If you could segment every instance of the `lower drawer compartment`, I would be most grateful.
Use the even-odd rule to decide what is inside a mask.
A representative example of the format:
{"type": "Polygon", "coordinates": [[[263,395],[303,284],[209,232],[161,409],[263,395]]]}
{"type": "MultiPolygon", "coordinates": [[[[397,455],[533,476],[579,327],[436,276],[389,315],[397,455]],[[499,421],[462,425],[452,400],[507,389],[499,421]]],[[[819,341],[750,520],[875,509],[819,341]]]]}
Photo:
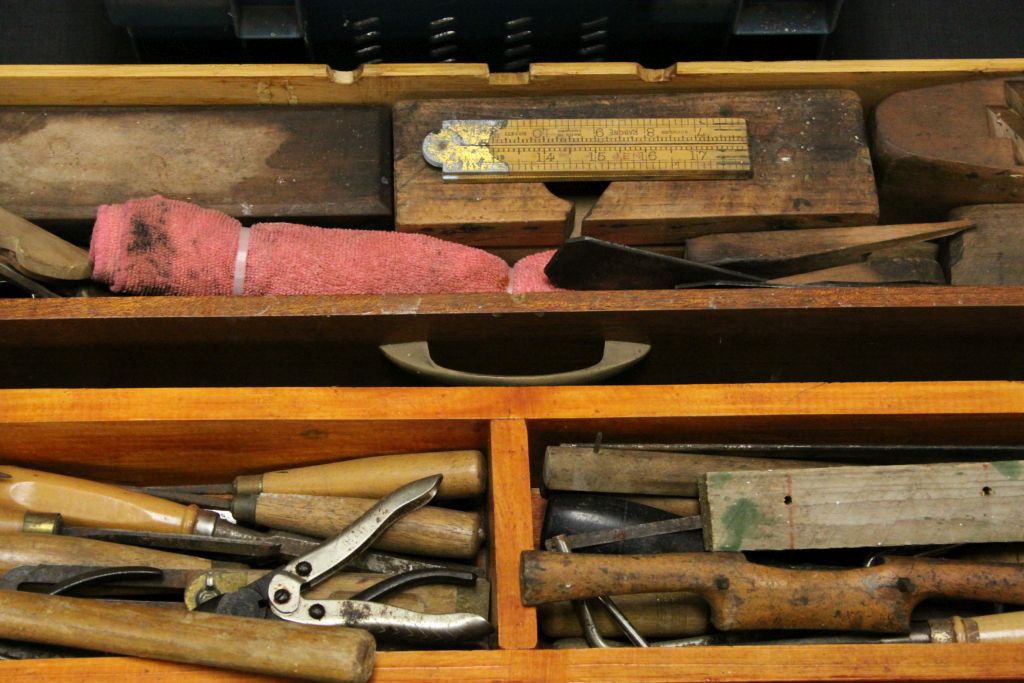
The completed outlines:
{"type": "MultiPolygon", "coordinates": [[[[536,610],[522,605],[519,580],[520,552],[536,547],[534,496],[545,446],[566,442],[640,442],[769,443],[789,440],[815,444],[855,443],[880,444],[1014,445],[1024,443],[1024,389],[1015,383],[811,384],[513,388],[16,390],[0,391],[0,447],[5,463],[85,477],[138,484],[223,482],[239,474],[383,453],[463,449],[483,450],[488,461],[487,540],[479,561],[486,566],[492,589],[490,619],[496,630],[487,649],[461,649],[384,651],[378,653],[372,681],[467,680],[653,681],[900,680],[1012,680],[1020,677],[1024,646],[1010,644],[713,646],[672,649],[551,649],[549,640],[539,635],[536,610]]],[[[0,667],[4,680],[55,679],[248,680],[247,674],[132,658],[97,658],[3,662],[0,667]]]]}

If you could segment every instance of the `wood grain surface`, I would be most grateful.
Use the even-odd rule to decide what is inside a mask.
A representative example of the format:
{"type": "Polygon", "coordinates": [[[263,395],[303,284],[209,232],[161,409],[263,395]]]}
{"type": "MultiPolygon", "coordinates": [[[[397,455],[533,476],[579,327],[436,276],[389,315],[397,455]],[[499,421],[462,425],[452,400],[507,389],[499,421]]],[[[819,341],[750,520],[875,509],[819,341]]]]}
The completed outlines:
{"type": "Polygon", "coordinates": [[[976,228],[951,238],[948,257],[951,284],[963,286],[994,285],[1024,285],[1024,204],[994,204],[958,208],[951,212],[953,216],[973,221],[976,228]]]}
{"type": "Polygon", "coordinates": [[[527,374],[565,370],[598,361],[603,338],[650,342],[653,349],[646,360],[617,379],[625,384],[673,384],[705,382],[1024,379],[1024,357],[1017,352],[1024,339],[1024,288],[877,287],[852,289],[835,287],[786,290],[720,290],[628,292],[561,292],[519,296],[502,294],[322,297],[131,297],[49,300],[12,299],[0,301],[0,386],[70,387],[133,386],[411,386],[422,382],[391,365],[378,350],[379,344],[430,339],[433,358],[457,369],[494,373],[527,374]]]}
{"type": "Polygon", "coordinates": [[[448,119],[635,117],[744,117],[751,138],[752,179],[631,182],[612,182],[582,220],[583,234],[630,244],[664,244],[705,233],[783,227],[801,228],[871,223],[878,211],[860,101],[855,93],[844,91],[781,91],[753,93],[660,95],[502,100],[436,100],[401,103],[394,108],[395,143],[396,228],[405,232],[423,232],[474,245],[511,246],[557,244],[568,234],[571,206],[550,193],[542,183],[455,183],[443,181],[439,170],[429,166],[422,156],[422,139],[448,119]]]}
{"type": "Polygon", "coordinates": [[[0,205],[29,220],[92,221],[98,205],[158,194],[187,201],[245,219],[311,220],[334,227],[372,226],[388,227],[391,212],[390,119],[387,108],[333,106],[273,109],[255,107],[215,108],[7,107],[0,109],[0,205]]]}
{"type": "Polygon", "coordinates": [[[664,452],[645,450],[603,449],[551,446],[546,449],[543,474],[544,484],[549,490],[638,494],[656,496],[675,496],[693,498],[697,496],[698,482],[707,472],[739,470],[745,471],[827,467],[826,464],[799,460],[692,453],[664,452]]]}
{"type": "Polygon", "coordinates": [[[505,650],[529,649],[537,646],[537,618],[535,609],[523,605],[518,577],[519,553],[533,547],[533,536],[529,479],[529,455],[527,425],[522,419],[492,420],[491,426],[490,463],[491,467],[490,510],[493,590],[492,605],[496,621],[498,647],[505,650]]]}
{"type": "Polygon", "coordinates": [[[947,83],[1024,73],[1024,59],[922,59],[914,60],[859,60],[752,62],[680,62],[661,68],[647,68],[635,63],[534,63],[525,72],[492,74],[485,64],[366,64],[350,72],[321,65],[4,65],[0,73],[0,103],[23,105],[46,104],[149,104],[261,104],[265,105],[393,103],[400,100],[427,97],[537,96],[543,94],[683,91],[698,92],[793,88],[843,88],[857,91],[869,107],[893,92],[947,83]]]}
{"type": "MultiPolygon", "coordinates": [[[[380,550],[446,558],[471,559],[475,557],[485,539],[480,514],[433,506],[426,506],[405,515],[384,532],[373,545],[380,550]]],[[[254,521],[259,525],[322,538],[332,538],[345,529],[376,503],[374,499],[333,496],[314,496],[295,494],[263,493],[256,498],[254,521]]]]}
{"type": "Polygon", "coordinates": [[[915,284],[932,285],[943,285],[947,283],[946,277],[940,262],[933,258],[870,258],[862,262],[827,268],[773,279],[771,283],[794,285],[818,285],[832,283],[851,283],[881,285],[915,284]]]}
{"type": "Polygon", "coordinates": [[[686,258],[769,278],[777,278],[855,263],[875,252],[907,244],[915,244],[953,235],[973,227],[969,219],[942,223],[926,224],[866,226],[847,228],[829,228],[810,231],[776,231],[712,235],[686,240],[686,258]]]}
{"type": "Polygon", "coordinates": [[[1005,107],[1007,103],[1006,79],[996,79],[946,85],[895,94],[877,106],[874,118],[875,153],[880,177],[880,193],[883,204],[891,204],[890,215],[897,220],[922,220],[941,219],[951,209],[961,205],[1024,201],[1024,166],[1016,159],[1013,139],[998,136],[990,117],[989,107],[1005,107]]]}
{"type": "Polygon", "coordinates": [[[1017,512],[1024,497],[1024,460],[1005,460],[992,462],[886,466],[864,466],[758,472],[724,470],[705,474],[699,481],[706,549],[730,551],[766,549],[844,548],[1024,541],[1024,531],[1017,522],[1017,512]]]}

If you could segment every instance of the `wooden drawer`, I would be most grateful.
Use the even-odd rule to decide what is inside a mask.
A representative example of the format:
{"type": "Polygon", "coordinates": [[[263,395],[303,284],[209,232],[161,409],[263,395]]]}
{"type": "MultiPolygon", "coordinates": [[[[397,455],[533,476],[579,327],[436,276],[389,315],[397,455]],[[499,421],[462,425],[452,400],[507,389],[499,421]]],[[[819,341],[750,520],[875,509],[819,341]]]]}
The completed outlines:
{"type": "MultiPolygon", "coordinates": [[[[473,371],[541,373],[581,366],[597,357],[602,338],[651,342],[651,356],[617,381],[636,384],[713,382],[1024,379],[1024,362],[1017,351],[1024,340],[1024,288],[881,288],[835,289],[460,295],[261,298],[216,298],[142,297],[81,300],[0,300],[0,387],[417,385],[420,381],[391,367],[376,348],[380,344],[429,339],[439,359],[473,371]]],[[[774,63],[681,63],[665,69],[646,69],[633,64],[536,64],[524,73],[489,73],[483,64],[369,65],[348,73],[321,66],[0,66],[0,104],[19,105],[189,105],[384,103],[419,97],[511,97],[573,93],[652,93],[793,88],[850,88],[859,93],[868,110],[888,94],[910,88],[1024,72],[1024,59],[774,63]]]]}
{"type": "MultiPolygon", "coordinates": [[[[317,388],[85,390],[0,390],[0,450],[8,462],[69,473],[139,482],[205,480],[264,469],[363,454],[444,448],[483,448],[490,461],[490,563],[493,586],[492,618],[497,627],[494,649],[477,651],[380,652],[373,681],[607,681],[1011,680],[1020,678],[1024,645],[878,645],[690,648],[678,650],[550,650],[539,647],[535,613],[519,601],[518,564],[520,551],[533,547],[530,480],[546,444],[569,439],[588,439],[601,430],[606,440],[715,441],[794,439],[811,442],[1018,444],[1024,441],[1024,387],[1013,382],[712,385],[563,388],[317,388]]],[[[6,681],[133,679],[190,681],[247,680],[245,675],[129,658],[3,662],[0,673],[6,681]]]]}

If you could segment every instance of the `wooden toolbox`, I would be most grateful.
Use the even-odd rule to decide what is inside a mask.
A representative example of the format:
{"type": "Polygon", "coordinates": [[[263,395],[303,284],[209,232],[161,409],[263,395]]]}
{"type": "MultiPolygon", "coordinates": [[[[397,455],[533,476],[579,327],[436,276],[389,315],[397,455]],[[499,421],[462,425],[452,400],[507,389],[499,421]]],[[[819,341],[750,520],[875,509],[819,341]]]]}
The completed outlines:
{"type": "MultiPolygon", "coordinates": [[[[422,381],[391,366],[377,348],[382,344],[428,340],[437,362],[468,371],[534,374],[585,366],[599,358],[603,340],[641,341],[653,345],[648,358],[616,380],[628,385],[712,382],[1023,379],[1024,287],[879,287],[866,289],[722,290],[633,292],[262,298],[135,297],[50,300],[0,299],[0,387],[417,385],[422,381]]],[[[416,98],[471,98],[807,89],[849,89],[858,93],[868,114],[883,97],[912,88],[1024,73],[1024,59],[772,63],[682,63],[663,69],[646,69],[633,64],[535,64],[523,73],[490,73],[484,65],[368,65],[356,71],[335,71],[323,66],[0,66],[0,105],[68,105],[315,106],[335,104],[389,104],[416,98]]]]}
{"type": "MultiPolygon", "coordinates": [[[[274,468],[389,452],[468,448],[484,450],[490,464],[488,566],[493,589],[491,619],[497,630],[489,650],[387,651],[378,654],[373,681],[742,681],[1013,680],[1021,677],[1024,646],[1007,644],[909,645],[722,646],[669,649],[551,650],[538,635],[535,611],[520,603],[519,554],[535,546],[531,488],[539,485],[539,468],[546,444],[592,440],[599,430],[606,441],[784,442],[902,444],[1018,444],[1024,441],[1024,387],[1014,382],[935,383],[768,384],[562,388],[277,388],[0,391],[0,448],[4,462],[104,479],[143,483],[209,481],[274,468]]],[[[59,680],[248,681],[247,675],[133,658],[92,658],[3,662],[0,666],[3,681],[59,680]]]]}

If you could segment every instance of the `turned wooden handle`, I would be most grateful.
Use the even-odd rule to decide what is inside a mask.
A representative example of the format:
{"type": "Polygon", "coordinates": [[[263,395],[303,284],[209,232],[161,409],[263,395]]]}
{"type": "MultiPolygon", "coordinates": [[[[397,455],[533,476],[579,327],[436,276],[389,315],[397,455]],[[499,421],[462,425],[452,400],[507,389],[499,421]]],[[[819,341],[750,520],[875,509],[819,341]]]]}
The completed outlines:
{"type": "Polygon", "coordinates": [[[579,447],[547,447],[543,468],[543,482],[550,490],[676,496],[694,498],[698,496],[697,479],[708,472],[719,471],[786,469],[829,467],[829,463],[770,458],[744,457],[617,449],[598,449],[579,447]]]}
{"type": "Polygon", "coordinates": [[[99,566],[147,566],[165,569],[208,569],[212,564],[210,560],[192,556],[83,538],[25,533],[0,534],[0,571],[6,571],[16,566],[43,564],[61,564],[99,566]]]}
{"type": "MultiPolygon", "coordinates": [[[[484,537],[480,514],[473,512],[465,512],[435,507],[425,507],[402,517],[375,542],[373,547],[381,550],[449,558],[468,559],[475,557],[484,537]]],[[[325,538],[333,537],[343,530],[377,502],[373,499],[264,493],[256,497],[252,522],[274,528],[325,538]]],[[[241,524],[250,518],[240,509],[235,515],[241,524]]],[[[243,503],[236,497],[236,503],[243,503]]]]}
{"type": "Polygon", "coordinates": [[[483,454],[476,450],[462,450],[377,456],[271,472],[256,476],[261,477],[260,490],[266,493],[284,493],[329,496],[343,496],[367,498],[381,498],[407,483],[436,474],[444,475],[436,497],[449,499],[479,496],[485,491],[486,469],[483,454]]]}
{"type": "Polygon", "coordinates": [[[971,563],[918,558],[890,558],[875,567],[836,570],[780,568],[749,563],[738,553],[691,553],[615,556],[524,551],[521,560],[521,585],[524,604],[530,605],[602,595],[670,591],[689,591],[699,594],[709,603],[713,625],[720,630],[755,629],[865,630],[889,633],[908,633],[912,609],[923,599],[940,596],[965,599],[1024,604],[1024,566],[971,563]]]}
{"type": "Polygon", "coordinates": [[[199,511],[195,505],[187,506],[107,484],[3,464],[0,468],[0,505],[35,512],[61,514],[65,524],[120,529],[176,533],[192,533],[199,511]]]}
{"type": "Polygon", "coordinates": [[[92,270],[87,251],[68,242],[27,220],[0,207],[0,249],[11,252],[18,269],[33,276],[62,280],[83,280],[90,278],[92,270]]]}
{"type": "Polygon", "coordinates": [[[368,632],[350,628],[305,626],[287,622],[172,610],[123,603],[114,605],[94,600],[0,590],[0,637],[135,656],[240,670],[253,673],[304,678],[323,681],[362,682],[372,673],[376,642],[368,632]]]}
{"type": "Polygon", "coordinates": [[[1024,612],[1018,611],[991,615],[980,616],[968,618],[954,617],[949,620],[952,625],[952,632],[956,636],[955,641],[968,643],[981,642],[1024,643],[1024,612]]]}
{"type": "MultiPolygon", "coordinates": [[[[676,638],[707,633],[709,627],[708,608],[704,600],[695,594],[682,592],[614,596],[614,601],[641,635],[651,638],[676,638]]],[[[581,625],[572,604],[568,602],[559,602],[539,606],[537,614],[539,627],[545,636],[552,638],[578,637],[582,635],[581,625]]],[[[592,609],[595,625],[602,636],[611,637],[622,637],[622,631],[602,607],[592,609]]]]}

